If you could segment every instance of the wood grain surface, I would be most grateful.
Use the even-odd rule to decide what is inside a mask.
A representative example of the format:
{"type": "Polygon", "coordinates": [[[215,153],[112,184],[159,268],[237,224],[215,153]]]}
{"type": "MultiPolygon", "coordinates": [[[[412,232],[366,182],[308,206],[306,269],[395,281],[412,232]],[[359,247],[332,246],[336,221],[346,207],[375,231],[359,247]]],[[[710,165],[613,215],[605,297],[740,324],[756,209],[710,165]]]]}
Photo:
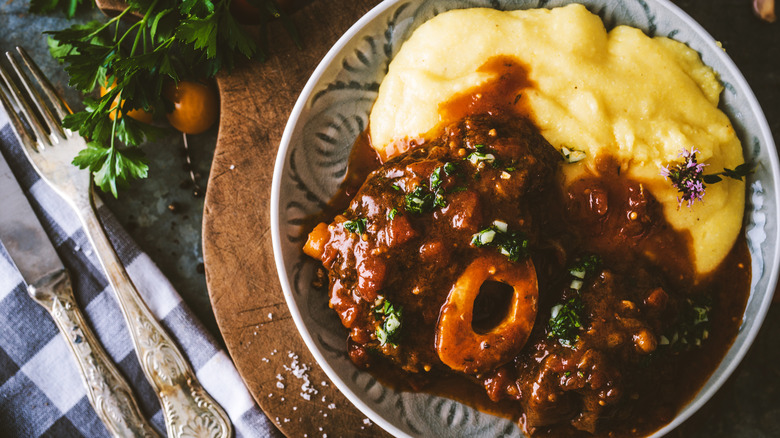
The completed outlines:
{"type": "Polygon", "coordinates": [[[292,15],[305,47],[299,51],[281,29],[272,29],[275,47],[265,63],[251,62],[217,78],[221,99],[221,115],[218,139],[206,196],[203,225],[203,245],[206,279],[216,319],[230,354],[254,398],[274,423],[286,436],[356,436],[374,437],[387,435],[377,426],[366,424],[367,420],[337,389],[318,366],[299,335],[288,310],[278,280],[271,244],[269,204],[273,167],[284,126],[300,91],[320,60],[341,35],[378,1],[374,0],[355,0],[348,2],[316,0],[292,15]],[[308,368],[301,379],[292,371],[308,368]]]}

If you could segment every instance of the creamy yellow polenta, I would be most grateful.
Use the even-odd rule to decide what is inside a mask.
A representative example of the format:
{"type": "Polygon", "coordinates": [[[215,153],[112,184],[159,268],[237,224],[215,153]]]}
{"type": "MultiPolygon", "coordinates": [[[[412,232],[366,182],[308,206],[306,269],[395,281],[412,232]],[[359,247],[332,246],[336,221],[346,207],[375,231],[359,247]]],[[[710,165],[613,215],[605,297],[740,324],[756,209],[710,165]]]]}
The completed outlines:
{"type": "Polygon", "coordinates": [[[522,91],[540,131],[553,146],[585,151],[588,158],[577,164],[563,166],[567,181],[586,170],[595,171],[593,158],[601,154],[612,154],[622,165],[622,173],[643,183],[664,206],[665,217],[674,228],[691,232],[697,272],[710,273],[726,256],[740,231],[744,206],[744,182],[728,180],[707,187],[706,197],[691,208],[678,208],[677,192],[659,173],[662,166],[677,163],[681,149],[697,148],[699,162],[706,163],[705,174],[735,167],[743,162],[741,145],[728,118],[716,107],[722,88],[714,71],[702,63],[698,54],[683,44],[664,37],[650,38],[637,29],[621,25],[607,33],[600,18],[579,4],[560,8],[505,12],[489,9],[456,10],[438,15],[418,28],[393,59],[370,116],[371,142],[383,158],[388,144],[422,136],[440,123],[438,106],[456,94],[490,80],[491,73],[476,72],[491,56],[512,55],[526,65],[534,87],[522,91]]]}

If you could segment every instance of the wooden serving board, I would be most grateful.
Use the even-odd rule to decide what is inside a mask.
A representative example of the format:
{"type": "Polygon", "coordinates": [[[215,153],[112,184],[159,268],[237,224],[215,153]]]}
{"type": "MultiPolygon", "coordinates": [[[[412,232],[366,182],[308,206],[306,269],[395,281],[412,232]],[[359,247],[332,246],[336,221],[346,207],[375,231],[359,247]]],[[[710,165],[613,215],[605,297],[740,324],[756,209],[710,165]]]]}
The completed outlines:
{"type": "Polygon", "coordinates": [[[271,242],[269,204],[273,168],[283,130],[297,97],[319,61],[342,34],[378,1],[374,0],[352,0],[348,2],[316,0],[292,15],[302,39],[304,50],[298,50],[280,27],[271,29],[274,36],[272,52],[266,63],[251,62],[217,78],[221,99],[221,114],[218,138],[205,201],[203,225],[203,245],[206,279],[216,319],[229,352],[255,400],[286,436],[357,436],[373,437],[387,435],[378,426],[372,425],[333,385],[316,363],[299,335],[288,310],[278,280],[271,242]]]}

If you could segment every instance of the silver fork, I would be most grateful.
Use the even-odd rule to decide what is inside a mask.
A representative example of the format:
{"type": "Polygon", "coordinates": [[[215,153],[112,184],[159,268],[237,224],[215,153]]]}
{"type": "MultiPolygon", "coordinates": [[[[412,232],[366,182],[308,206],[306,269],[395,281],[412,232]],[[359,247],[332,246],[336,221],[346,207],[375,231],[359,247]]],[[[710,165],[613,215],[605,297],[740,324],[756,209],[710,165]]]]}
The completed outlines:
{"type": "Polygon", "coordinates": [[[85,140],[77,134],[61,127],[61,119],[71,112],[67,105],[30,57],[21,47],[16,47],[24,63],[48,99],[49,107],[33,82],[25,73],[13,53],[6,52],[15,74],[0,66],[0,75],[30,127],[25,126],[0,87],[0,96],[27,157],[41,177],[75,210],[114,290],[129,330],[142,370],[160,400],[169,437],[195,436],[200,437],[228,437],[232,435],[232,426],[226,413],[206,392],[199,383],[193,371],[169,335],[154,317],[131,281],[106,235],[95,213],[90,171],[80,169],[70,163],[78,151],[87,146],[85,140]],[[15,84],[22,83],[23,91],[15,84]]]}

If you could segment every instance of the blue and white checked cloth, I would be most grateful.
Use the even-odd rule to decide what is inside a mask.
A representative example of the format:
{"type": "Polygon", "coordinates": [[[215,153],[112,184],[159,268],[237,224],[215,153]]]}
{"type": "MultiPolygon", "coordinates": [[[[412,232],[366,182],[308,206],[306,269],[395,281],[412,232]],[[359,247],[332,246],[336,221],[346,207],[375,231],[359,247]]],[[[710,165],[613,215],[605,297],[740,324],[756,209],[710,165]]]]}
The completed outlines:
{"type": "MultiPolygon", "coordinates": [[[[108,437],[108,433],[90,405],[70,351],[46,311],[28,297],[23,279],[0,244],[0,437],[108,437]]],[[[143,413],[164,437],[165,427],[159,403],[140,368],[118,305],[75,214],[38,176],[27,162],[10,126],[6,113],[0,107],[0,151],[10,166],[71,275],[75,296],[91,326],[107,351],[134,390],[143,413]]],[[[149,257],[138,248],[104,205],[98,210],[110,238],[130,276],[154,314],[181,347],[203,386],[225,409],[233,422],[237,437],[276,437],[281,435],[253,401],[230,359],[209,335],[149,257]]]]}

